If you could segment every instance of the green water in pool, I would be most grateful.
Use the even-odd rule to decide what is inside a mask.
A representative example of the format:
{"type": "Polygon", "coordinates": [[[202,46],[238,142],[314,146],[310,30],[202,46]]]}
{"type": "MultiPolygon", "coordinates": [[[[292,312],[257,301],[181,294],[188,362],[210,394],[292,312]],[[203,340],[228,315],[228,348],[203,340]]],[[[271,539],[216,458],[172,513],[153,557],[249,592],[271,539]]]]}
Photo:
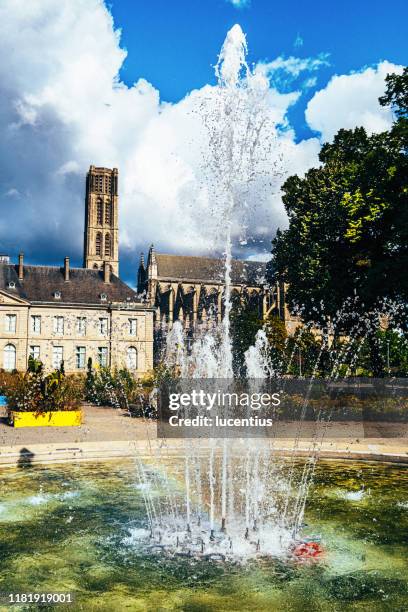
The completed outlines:
{"type": "MultiPolygon", "coordinates": [[[[133,461],[106,462],[3,469],[1,473],[0,526],[0,592],[73,592],[76,600],[66,610],[139,611],[177,610],[186,612],[231,611],[376,610],[408,611],[408,468],[382,464],[320,461],[307,502],[304,535],[320,534],[324,553],[318,561],[305,563],[272,559],[238,564],[170,557],[145,552],[131,543],[130,534],[147,525],[143,498],[133,461]]],[[[40,609],[33,605],[25,605],[24,610],[40,609]]]]}

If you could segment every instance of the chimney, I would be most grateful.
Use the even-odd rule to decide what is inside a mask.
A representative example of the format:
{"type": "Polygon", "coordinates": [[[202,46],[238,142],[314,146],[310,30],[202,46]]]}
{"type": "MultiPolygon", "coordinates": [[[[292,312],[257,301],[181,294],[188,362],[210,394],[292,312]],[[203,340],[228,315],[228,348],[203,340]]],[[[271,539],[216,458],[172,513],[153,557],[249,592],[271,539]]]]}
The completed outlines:
{"type": "Polygon", "coordinates": [[[23,264],[24,260],[24,254],[21,252],[18,257],[18,278],[21,282],[24,278],[24,268],[23,264]]]}
{"type": "Polygon", "coordinates": [[[65,282],[68,282],[70,279],[70,261],[69,257],[65,257],[64,260],[64,278],[65,282]]]}
{"type": "Polygon", "coordinates": [[[106,261],[104,261],[103,271],[104,277],[104,283],[110,283],[110,272],[111,274],[110,264],[106,261]]]}

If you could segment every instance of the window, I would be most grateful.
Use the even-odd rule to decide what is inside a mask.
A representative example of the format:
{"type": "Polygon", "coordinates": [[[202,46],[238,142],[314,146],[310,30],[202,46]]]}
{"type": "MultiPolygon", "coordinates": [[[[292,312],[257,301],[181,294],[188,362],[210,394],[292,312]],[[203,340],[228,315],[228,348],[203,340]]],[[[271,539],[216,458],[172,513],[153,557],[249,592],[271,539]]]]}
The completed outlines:
{"type": "Polygon", "coordinates": [[[137,334],[137,319],[133,318],[130,318],[129,321],[129,334],[132,336],[136,336],[137,334]]]}
{"type": "Polygon", "coordinates": [[[94,191],[98,193],[102,193],[103,191],[103,176],[101,175],[94,175],[93,178],[93,187],[94,191]]]}
{"type": "Polygon", "coordinates": [[[101,301],[106,302],[107,300],[107,295],[106,293],[102,293],[101,295],[100,293],[100,297],[101,301]]]}
{"type": "Polygon", "coordinates": [[[86,358],[86,351],[85,347],[77,347],[76,350],[76,367],[79,369],[83,369],[85,368],[86,358]]]}
{"type": "Polygon", "coordinates": [[[31,318],[31,329],[32,333],[38,334],[41,333],[41,316],[37,315],[32,315],[31,318]]]}
{"type": "Polygon", "coordinates": [[[16,347],[13,345],[9,344],[5,346],[4,351],[4,355],[3,359],[4,369],[10,371],[15,369],[16,367],[16,347]]]}
{"type": "Polygon", "coordinates": [[[16,331],[16,327],[17,315],[13,314],[6,314],[5,323],[5,330],[6,332],[15,333],[16,331]]]}
{"type": "Polygon", "coordinates": [[[102,235],[101,233],[97,233],[96,238],[95,248],[95,252],[97,256],[101,256],[102,252],[102,235]]]}
{"type": "Polygon", "coordinates": [[[59,291],[55,291],[53,295],[55,299],[60,299],[61,297],[61,292],[59,291]]]}
{"type": "Polygon", "coordinates": [[[8,288],[11,289],[15,289],[16,286],[14,281],[10,281],[8,284],[8,288]]]}
{"type": "Polygon", "coordinates": [[[110,234],[106,234],[105,239],[105,244],[104,255],[110,257],[111,255],[111,238],[110,234]]]}
{"type": "Polygon", "coordinates": [[[98,347],[98,362],[101,367],[107,367],[108,363],[108,351],[107,347],[98,347]]]}
{"type": "Polygon", "coordinates": [[[103,203],[101,199],[99,198],[98,197],[97,204],[97,225],[102,225],[103,221],[103,203]]]}
{"type": "Polygon", "coordinates": [[[112,221],[112,209],[111,204],[110,202],[106,202],[105,205],[105,224],[111,225],[112,221]]]}
{"type": "Polygon", "coordinates": [[[105,192],[107,193],[111,193],[112,189],[112,177],[107,175],[105,175],[105,192]]]}
{"type": "Polygon", "coordinates": [[[76,327],[77,331],[77,334],[81,336],[85,336],[86,334],[86,326],[87,320],[86,322],[86,317],[77,317],[77,323],[76,327]]]}
{"type": "Polygon", "coordinates": [[[102,335],[106,335],[108,331],[108,319],[106,318],[100,318],[99,321],[99,333],[102,335]]]}
{"type": "Polygon", "coordinates": [[[133,370],[137,369],[137,351],[135,347],[129,347],[127,351],[127,367],[131,370],[133,370]]]}
{"type": "Polygon", "coordinates": [[[29,355],[34,359],[39,360],[40,358],[40,346],[30,346],[30,348],[29,355]]]}
{"type": "Polygon", "coordinates": [[[63,335],[64,331],[64,317],[62,316],[56,316],[54,317],[53,326],[53,330],[55,334],[59,335],[63,335]]]}
{"type": "Polygon", "coordinates": [[[61,346],[54,346],[53,349],[52,361],[54,370],[55,369],[59,369],[63,360],[63,347],[61,346]]]}

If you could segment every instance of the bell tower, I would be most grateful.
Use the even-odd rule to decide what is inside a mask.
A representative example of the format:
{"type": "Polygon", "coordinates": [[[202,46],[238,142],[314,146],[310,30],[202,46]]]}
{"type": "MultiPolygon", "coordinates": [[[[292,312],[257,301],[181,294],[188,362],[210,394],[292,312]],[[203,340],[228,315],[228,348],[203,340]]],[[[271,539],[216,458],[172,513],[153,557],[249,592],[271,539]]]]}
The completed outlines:
{"type": "Polygon", "coordinates": [[[90,166],[86,181],[85,215],[84,256],[83,267],[94,269],[102,269],[105,261],[110,264],[113,273],[118,277],[119,271],[118,200],[118,170],[101,167],[90,166]]]}

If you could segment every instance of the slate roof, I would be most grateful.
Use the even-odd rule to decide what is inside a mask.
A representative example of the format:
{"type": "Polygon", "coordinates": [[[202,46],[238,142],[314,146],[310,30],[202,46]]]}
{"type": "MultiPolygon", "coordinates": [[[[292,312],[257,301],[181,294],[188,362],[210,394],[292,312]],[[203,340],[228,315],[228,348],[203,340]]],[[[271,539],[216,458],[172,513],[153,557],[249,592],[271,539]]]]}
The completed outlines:
{"type": "Polygon", "coordinates": [[[104,283],[102,271],[89,269],[75,268],[70,268],[70,281],[64,282],[64,269],[59,267],[24,265],[24,281],[18,281],[18,265],[0,264],[0,290],[4,290],[11,295],[15,295],[30,302],[51,302],[57,304],[63,303],[78,304],[93,304],[101,306],[101,294],[106,293],[108,302],[140,301],[135,291],[117,277],[111,273],[111,283],[104,283]],[[54,298],[54,293],[58,291],[62,294],[60,299],[54,298]],[[9,288],[9,282],[15,282],[15,288],[9,288]]]}
{"type": "MultiPolygon", "coordinates": [[[[225,265],[224,260],[205,257],[172,255],[166,254],[155,253],[159,278],[168,280],[199,281],[210,283],[224,283],[225,265]]],[[[232,259],[231,279],[233,284],[254,286],[265,284],[266,263],[262,262],[247,261],[232,259]]]]}

